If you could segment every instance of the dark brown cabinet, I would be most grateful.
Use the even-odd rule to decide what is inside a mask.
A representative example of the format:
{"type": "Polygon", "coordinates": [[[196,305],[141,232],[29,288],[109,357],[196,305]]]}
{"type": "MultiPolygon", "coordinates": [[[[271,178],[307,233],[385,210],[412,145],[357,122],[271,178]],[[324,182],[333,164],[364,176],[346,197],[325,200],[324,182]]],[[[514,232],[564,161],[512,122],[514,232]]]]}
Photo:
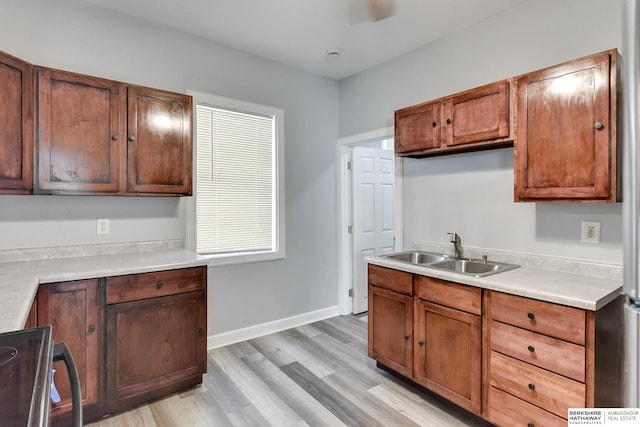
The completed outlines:
{"type": "Polygon", "coordinates": [[[513,80],[505,80],[414,106],[395,111],[395,151],[399,156],[423,157],[507,146],[512,144],[514,137],[513,124],[514,116],[511,108],[511,100],[513,92],[513,80]]]}
{"type": "MultiPolygon", "coordinates": [[[[201,383],[207,365],[206,339],[206,266],[113,277],[40,285],[26,326],[52,325],[54,342],[65,342],[74,357],[80,380],[85,421],[90,421],[184,389],[201,383]]],[[[55,378],[56,386],[62,398],[60,403],[52,404],[53,425],[65,425],[69,420],[71,411],[69,382],[65,367],[57,361],[53,366],[57,371],[55,378]]]]}
{"type": "Polygon", "coordinates": [[[518,134],[515,149],[515,201],[590,201],[611,202],[620,201],[620,171],[617,166],[620,153],[617,146],[617,50],[611,50],[531,73],[518,77],[518,134]]]}
{"type": "Polygon", "coordinates": [[[477,414],[481,413],[482,382],[481,377],[482,368],[481,309],[482,293],[480,289],[465,286],[369,264],[369,343],[369,356],[385,366],[415,381],[461,406],[477,414]]]}
{"type": "Polygon", "coordinates": [[[441,101],[436,101],[417,105],[399,110],[395,112],[395,154],[402,155],[429,150],[439,149],[441,144],[441,101]]]}
{"type": "Polygon", "coordinates": [[[406,376],[411,377],[413,373],[413,295],[412,274],[370,265],[368,273],[369,282],[368,297],[368,353],[370,357],[406,376]]]}
{"type": "Polygon", "coordinates": [[[33,82],[33,65],[5,53],[0,52],[0,92],[2,96],[2,108],[0,108],[0,194],[30,194],[33,190],[33,157],[34,135],[34,105],[33,82]]]}
{"type": "Polygon", "coordinates": [[[37,72],[38,84],[38,171],[37,192],[117,193],[119,189],[120,146],[125,140],[122,136],[122,112],[121,85],[117,82],[71,73],[43,68],[39,68],[37,72]]]}
{"type": "MultiPolygon", "coordinates": [[[[99,403],[104,398],[102,393],[104,357],[104,280],[92,279],[41,285],[37,291],[37,325],[51,325],[54,342],[64,342],[72,353],[78,372],[81,387],[83,408],[90,407],[99,403]]],[[[71,411],[71,393],[67,371],[62,362],[55,362],[53,366],[56,370],[55,383],[62,401],[52,404],[52,419],[68,416],[71,411]]]]}
{"type": "Polygon", "coordinates": [[[190,96],[160,90],[134,86],[129,86],[127,90],[128,103],[127,170],[127,193],[175,194],[191,195],[192,165],[192,133],[191,129],[192,101],[190,96]]]}
{"type": "Polygon", "coordinates": [[[38,137],[37,141],[38,169],[37,192],[51,194],[172,195],[190,195],[192,190],[192,133],[191,129],[192,103],[190,96],[46,68],[37,68],[37,99],[38,137]]]}
{"type": "Polygon", "coordinates": [[[107,370],[110,374],[107,381],[107,395],[112,407],[119,409],[123,406],[128,407],[155,396],[159,391],[164,394],[175,391],[175,387],[184,388],[183,382],[190,382],[193,386],[201,381],[201,376],[206,370],[206,306],[205,299],[206,271],[203,267],[194,269],[175,270],[109,278],[107,292],[107,370]]]}
{"type": "Polygon", "coordinates": [[[414,374],[416,381],[462,407],[477,414],[481,413],[481,363],[482,359],[481,334],[481,306],[482,294],[480,289],[422,276],[416,276],[417,297],[415,301],[416,369],[414,374]]]}

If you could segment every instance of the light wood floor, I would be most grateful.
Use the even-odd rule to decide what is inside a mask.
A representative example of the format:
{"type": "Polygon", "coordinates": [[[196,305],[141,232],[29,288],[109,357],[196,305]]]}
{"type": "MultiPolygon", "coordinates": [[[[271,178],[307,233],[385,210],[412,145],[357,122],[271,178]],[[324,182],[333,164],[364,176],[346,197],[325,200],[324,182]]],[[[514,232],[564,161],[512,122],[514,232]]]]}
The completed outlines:
{"type": "Polygon", "coordinates": [[[366,317],[340,316],[326,320],[210,351],[208,359],[208,371],[201,386],[92,424],[95,427],[117,427],[266,426],[284,427],[289,426],[431,426],[436,427],[489,425],[460,410],[456,407],[376,367],[375,362],[367,357],[367,332],[366,317]]]}

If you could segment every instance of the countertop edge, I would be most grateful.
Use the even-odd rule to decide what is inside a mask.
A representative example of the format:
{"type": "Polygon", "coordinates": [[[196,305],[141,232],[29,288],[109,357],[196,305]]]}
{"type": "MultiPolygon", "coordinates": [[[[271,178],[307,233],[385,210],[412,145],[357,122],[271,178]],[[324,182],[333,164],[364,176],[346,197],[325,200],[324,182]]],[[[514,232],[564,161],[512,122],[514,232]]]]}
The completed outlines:
{"type": "Polygon", "coordinates": [[[484,277],[477,277],[460,274],[378,257],[365,257],[365,263],[394,269],[481,288],[568,306],[591,311],[597,311],[618,297],[622,289],[621,281],[561,272],[542,270],[524,267],[484,277]],[[557,283],[565,283],[569,289],[551,289],[545,281],[551,278],[557,283]],[[577,281],[589,285],[575,291],[577,281]],[[540,286],[535,286],[535,277],[540,277],[540,286]]]}

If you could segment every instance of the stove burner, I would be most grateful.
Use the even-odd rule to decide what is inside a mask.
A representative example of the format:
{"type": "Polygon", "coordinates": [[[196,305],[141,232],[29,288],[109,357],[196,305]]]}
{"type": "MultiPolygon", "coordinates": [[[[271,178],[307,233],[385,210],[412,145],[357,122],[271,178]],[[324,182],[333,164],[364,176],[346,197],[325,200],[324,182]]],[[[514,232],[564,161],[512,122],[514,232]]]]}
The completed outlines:
{"type": "Polygon", "coordinates": [[[16,357],[18,353],[18,350],[12,347],[0,347],[0,366],[1,366],[7,363],[16,357]]]}

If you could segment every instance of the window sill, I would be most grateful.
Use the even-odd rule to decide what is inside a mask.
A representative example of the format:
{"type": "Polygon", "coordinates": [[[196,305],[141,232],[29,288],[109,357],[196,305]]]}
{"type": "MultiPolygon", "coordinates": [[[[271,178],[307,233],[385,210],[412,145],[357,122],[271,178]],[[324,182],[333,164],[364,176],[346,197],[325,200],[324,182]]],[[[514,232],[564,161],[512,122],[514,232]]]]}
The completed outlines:
{"type": "Polygon", "coordinates": [[[212,255],[200,254],[200,256],[208,259],[208,266],[214,267],[219,266],[254,263],[272,261],[281,260],[285,260],[285,254],[283,250],[278,252],[250,253],[227,254],[221,255],[212,255]]]}

